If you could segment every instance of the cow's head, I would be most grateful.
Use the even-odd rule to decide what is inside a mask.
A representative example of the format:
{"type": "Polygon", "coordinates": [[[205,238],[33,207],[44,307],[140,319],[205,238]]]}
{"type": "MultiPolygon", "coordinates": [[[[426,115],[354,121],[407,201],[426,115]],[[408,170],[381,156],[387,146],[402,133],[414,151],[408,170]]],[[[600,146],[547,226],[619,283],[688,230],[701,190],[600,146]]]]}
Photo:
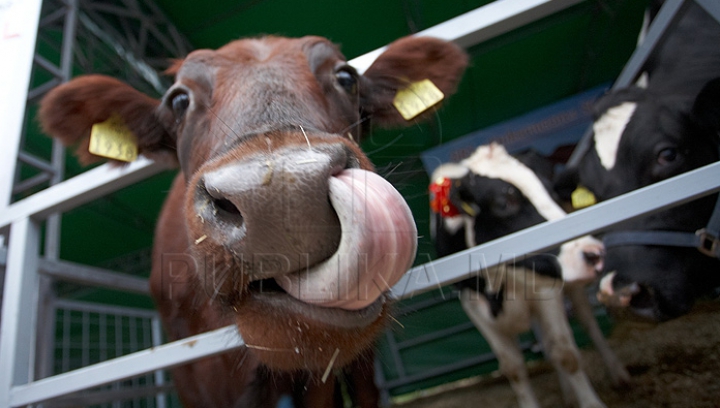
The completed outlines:
{"type": "MultiPolygon", "coordinates": [[[[592,191],[598,200],[605,200],[718,160],[720,121],[720,78],[709,82],[698,96],[676,95],[657,95],[650,89],[630,88],[608,94],[598,102],[591,144],[576,166],[567,169],[558,181],[564,190],[579,183],[592,191]]],[[[611,305],[630,306],[641,315],[657,319],[671,318],[687,312],[697,297],[720,283],[717,260],[702,254],[697,249],[651,245],[623,245],[607,248],[605,271],[611,275],[604,277],[601,296],[611,305]]],[[[653,230],[694,232],[704,227],[711,215],[717,196],[713,195],[652,215],[623,223],[610,230],[653,230]]]]}
{"type": "MultiPolygon", "coordinates": [[[[333,44],[321,37],[288,38],[268,37],[235,41],[217,50],[197,50],[171,68],[176,81],[160,100],[153,99],[112,78],[97,76],[80,77],[53,90],[42,102],[40,117],[45,131],[68,144],[80,144],[77,153],[84,162],[94,159],[86,150],[90,127],[116,114],[137,135],[140,152],[151,159],[177,161],[184,179],[182,204],[178,206],[180,229],[160,229],[160,234],[181,234],[187,252],[196,259],[196,275],[208,297],[237,323],[241,335],[267,365],[282,369],[323,369],[337,350],[332,362],[341,366],[370,344],[382,325],[386,311],[383,294],[413,263],[416,247],[416,231],[412,215],[399,193],[376,174],[357,144],[370,122],[384,126],[409,125],[392,106],[396,92],[414,82],[429,79],[447,95],[454,91],[468,60],[464,52],[453,44],[430,38],[404,38],[390,45],[363,75],[359,75],[333,44]]],[[[151,281],[156,298],[166,289],[158,286],[170,272],[155,264],[151,281]]]]}
{"type": "MultiPolygon", "coordinates": [[[[566,214],[556,202],[552,187],[553,163],[532,150],[513,158],[500,144],[494,144],[479,146],[472,155],[461,162],[442,165],[433,172],[432,179],[434,183],[448,183],[447,206],[455,210],[444,216],[435,213],[433,223],[437,228],[436,245],[441,256],[469,247],[476,246],[546,221],[562,218],[566,214]],[[463,239],[463,248],[456,248],[463,239]]],[[[522,263],[541,274],[570,281],[587,282],[596,278],[596,269],[601,266],[603,249],[602,244],[592,237],[583,237],[564,244],[559,250],[552,253],[535,255],[526,259],[522,263]]]]}

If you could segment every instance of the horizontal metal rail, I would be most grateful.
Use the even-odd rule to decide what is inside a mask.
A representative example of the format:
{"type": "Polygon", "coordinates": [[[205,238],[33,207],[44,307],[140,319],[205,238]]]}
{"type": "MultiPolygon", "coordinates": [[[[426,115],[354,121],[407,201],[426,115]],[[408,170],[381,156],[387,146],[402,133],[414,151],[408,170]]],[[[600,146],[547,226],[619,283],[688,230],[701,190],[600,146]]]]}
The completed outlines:
{"type": "Polygon", "coordinates": [[[111,271],[105,269],[64,261],[53,261],[41,259],[39,263],[39,271],[44,274],[60,280],[91,286],[103,287],[111,289],[140,294],[149,295],[149,284],[147,279],[111,271]]]}
{"type": "Polygon", "coordinates": [[[720,191],[720,161],[651,185],[573,213],[561,219],[543,223],[476,247],[412,268],[391,290],[391,296],[398,299],[411,298],[416,295],[474,276],[475,271],[493,266],[517,256],[533,253],[539,253],[581,236],[595,233],[624,221],[657,212],[720,191]]]}
{"type": "Polygon", "coordinates": [[[54,213],[66,211],[140,181],[167,169],[163,166],[144,158],[140,159],[124,167],[120,168],[105,164],[55,185],[12,204],[0,215],[0,229],[8,227],[12,222],[24,218],[30,218],[41,220],[54,213]]]}
{"type": "Polygon", "coordinates": [[[202,358],[226,352],[241,347],[244,343],[238,334],[236,325],[223,328],[138,352],[30,383],[13,387],[10,400],[13,407],[24,406],[112,382],[134,377],[148,372],[180,365],[202,358]]]}
{"type": "MultiPolygon", "coordinates": [[[[581,2],[583,0],[498,0],[420,32],[415,35],[433,37],[454,42],[462,47],[467,48],[557,12],[581,2]]],[[[387,47],[382,47],[354,59],[348,63],[362,74],[387,47]]]]}

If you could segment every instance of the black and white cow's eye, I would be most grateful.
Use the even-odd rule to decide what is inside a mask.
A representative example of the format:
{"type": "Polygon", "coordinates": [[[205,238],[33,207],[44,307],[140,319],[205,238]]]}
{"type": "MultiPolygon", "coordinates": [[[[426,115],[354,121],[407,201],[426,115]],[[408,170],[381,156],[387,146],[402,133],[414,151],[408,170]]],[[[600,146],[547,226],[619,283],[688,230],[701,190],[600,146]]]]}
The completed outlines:
{"type": "Polygon", "coordinates": [[[338,84],[341,88],[351,95],[355,95],[357,92],[357,85],[358,81],[356,72],[351,67],[347,66],[343,66],[335,72],[335,77],[338,84]]]}
{"type": "Polygon", "coordinates": [[[677,149],[673,148],[665,148],[660,151],[657,156],[657,162],[661,165],[667,165],[675,161],[678,157],[678,153],[677,149]]]}
{"type": "Polygon", "coordinates": [[[503,218],[515,215],[520,211],[521,201],[519,191],[513,187],[510,187],[503,189],[502,193],[493,199],[491,209],[493,214],[497,217],[503,218]]]}
{"type": "Polygon", "coordinates": [[[174,114],[176,118],[180,118],[184,115],[188,108],[190,104],[190,99],[188,94],[184,92],[177,92],[171,97],[170,102],[171,107],[174,114]]]}

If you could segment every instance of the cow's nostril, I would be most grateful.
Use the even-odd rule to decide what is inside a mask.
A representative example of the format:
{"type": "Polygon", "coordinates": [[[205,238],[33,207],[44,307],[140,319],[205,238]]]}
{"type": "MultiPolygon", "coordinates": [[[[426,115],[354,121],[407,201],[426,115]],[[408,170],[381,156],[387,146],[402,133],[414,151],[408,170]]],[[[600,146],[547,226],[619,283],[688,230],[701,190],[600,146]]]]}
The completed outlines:
{"type": "Polygon", "coordinates": [[[237,216],[242,215],[235,205],[230,201],[226,199],[213,199],[213,203],[215,207],[219,210],[232,215],[237,216]]]}

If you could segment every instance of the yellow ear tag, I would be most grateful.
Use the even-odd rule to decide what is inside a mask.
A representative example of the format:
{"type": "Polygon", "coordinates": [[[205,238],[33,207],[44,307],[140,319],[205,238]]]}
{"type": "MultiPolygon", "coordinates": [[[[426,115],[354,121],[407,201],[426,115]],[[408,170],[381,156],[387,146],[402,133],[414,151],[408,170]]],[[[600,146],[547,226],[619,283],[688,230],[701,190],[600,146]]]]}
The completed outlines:
{"type": "Polygon", "coordinates": [[[586,188],[582,186],[578,186],[571,195],[571,199],[573,208],[578,209],[588,207],[593,205],[597,203],[595,196],[586,188]]]}
{"type": "Polygon", "coordinates": [[[89,148],[89,152],[96,155],[120,161],[131,162],[137,159],[138,153],[137,137],[129,130],[120,117],[113,115],[107,120],[93,125],[91,131],[89,148]]]}
{"type": "Polygon", "coordinates": [[[405,120],[410,120],[433,106],[445,98],[441,90],[436,87],[428,78],[424,80],[412,83],[409,87],[398,91],[393,101],[393,104],[405,120]]]}

